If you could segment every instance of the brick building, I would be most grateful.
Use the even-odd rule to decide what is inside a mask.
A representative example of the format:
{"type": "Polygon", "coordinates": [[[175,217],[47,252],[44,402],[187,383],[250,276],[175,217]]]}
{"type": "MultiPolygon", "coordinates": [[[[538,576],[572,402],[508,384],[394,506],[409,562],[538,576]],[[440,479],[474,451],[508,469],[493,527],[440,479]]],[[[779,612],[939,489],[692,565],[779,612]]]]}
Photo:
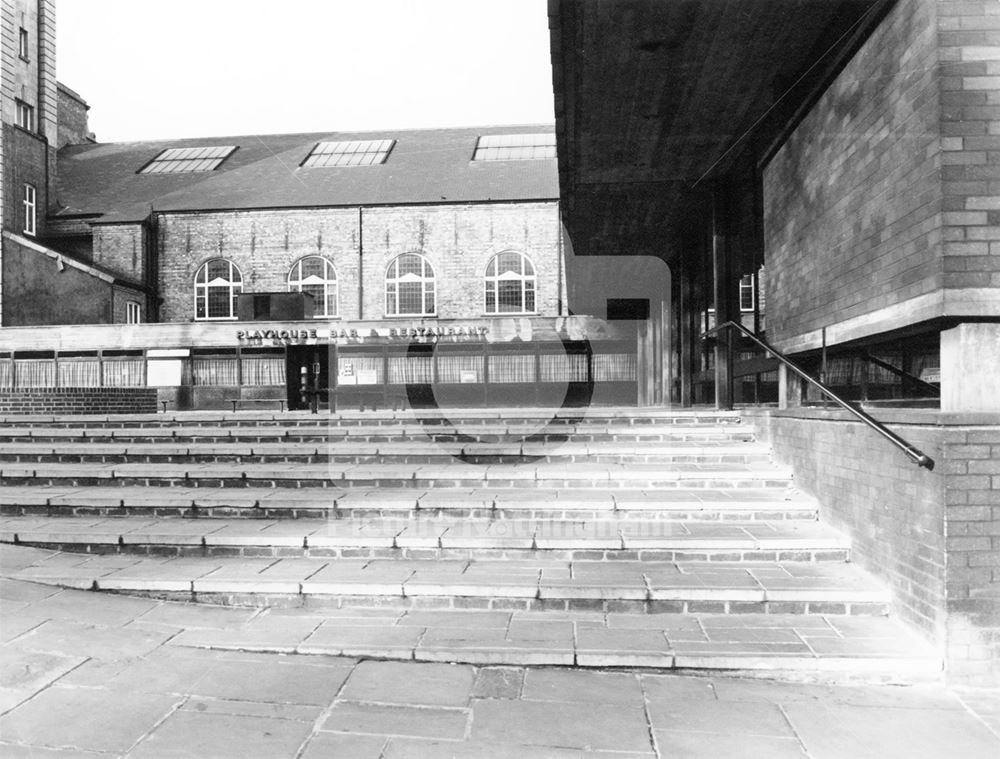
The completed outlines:
{"type": "Polygon", "coordinates": [[[540,403],[560,405],[568,392],[589,403],[600,397],[636,402],[637,326],[614,328],[570,314],[559,210],[554,131],[551,125],[224,137],[117,144],[98,144],[88,129],[86,101],[54,78],[54,3],[4,2],[4,72],[4,105],[5,207],[0,316],[6,339],[0,349],[0,386],[17,389],[132,385],[157,387],[160,399],[182,408],[228,407],[229,401],[283,399],[295,406],[307,402],[302,387],[349,394],[347,386],[369,385],[410,402],[540,403]]]}

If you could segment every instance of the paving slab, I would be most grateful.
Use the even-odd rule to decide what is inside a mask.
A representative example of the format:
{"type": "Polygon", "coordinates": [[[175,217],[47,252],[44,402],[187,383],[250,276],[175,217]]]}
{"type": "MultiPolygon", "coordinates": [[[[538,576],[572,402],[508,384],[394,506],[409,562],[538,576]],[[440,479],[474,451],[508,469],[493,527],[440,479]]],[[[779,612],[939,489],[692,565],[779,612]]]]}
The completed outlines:
{"type": "Polygon", "coordinates": [[[344,700],[416,705],[462,707],[468,706],[475,679],[475,672],[471,666],[430,663],[413,663],[378,661],[365,661],[356,666],[339,696],[344,700]]]}
{"type": "Polygon", "coordinates": [[[47,620],[5,645],[22,651],[59,652],[68,652],[97,659],[108,659],[112,660],[145,655],[164,644],[171,639],[171,633],[140,630],[123,627],[110,627],[82,624],[66,620],[47,620]]]}
{"type": "Polygon", "coordinates": [[[337,701],[320,729],[351,733],[392,735],[460,740],[465,737],[470,717],[470,709],[405,706],[337,701]]]}
{"type": "Polygon", "coordinates": [[[931,709],[909,709],[841,704],[792,702],[782,707],[788,720],[812,759],[839,759],[850,756],[854,759],[899,759],[917,757],[962,757],[966,759],[994,759],[1000,752],[1000,739],[982,721],[954,719],[951,712],[931,709]],[[830,730],[830,725],[850,725],[850,729],[830,730]]]}
{"type": "MultiPolygon", "coordinates": [[[[663,730],[653,730],[653,736],[659,756],[674,759],[697,759],[707,757],[765,757],[769,759],[809,759],[799,740],[793,737],[778,737],[704,732],[679,729],[663,730]]],[[[849,759],[849,755],[844,754],[840,759],[849,759]]]]}
{"type": "Polygon", "coordinates": [[[568,669],[533,669],[526,672],[521,697],[526,700],[579,703],[608,704],[643,707],[644,695],[639,676],[629,673],[614,673],[592,672],[568,669]]]}
{"type": "Polygon", "coordinates": [[[473,698],[481,699],[496,698],[511,699],[518,698],[521,693],[526,672],[523,668],[515,667],[480,667],[477,671],[472,694],[473,698]]]}
{"type": "Polygon", "coordinates": [[[4,646],[0,651],[0,689],[11,689],[28,693],[29,696],[63,677],[87,661],[87,657],[63,653],[51,653],[31,651],[25,652],[4,646]]]}
{"type": "Polygon", "coordinates": [[[650,723],[654,729],[677,729],[708,733],[719,733],[737,736],[759,736],[783,738],[795,738],[795,733],[781,709],[773,703],[754,701],[720,701],[714,698],[692,698],[681,700],[667,688],[651,688],[646,691],[650,723]]]}
{"type": "Polygon", "coordinates": [[[305,750],[299,759],[385,759],[383,751],[389,739],[383,736],[355,734],[323,731],[315,733],[306,745],[305,750]]]}
{"type": "Polygon", "coordinates": [[[150,729],[174,710],[182,699],[175,696],[97,689],[68,688],[56,685],[40,692],[33,698],[0,717],[0,732],[6,741],[53,748],[62,747],[94,751],[124,753],[146,735],[150,729]]]}
{"type": "Polygon", "coordinates": [[[179,710],[172,714],[135,748],[128,755],[140,759],[185,759],[192,756],[204,756],[216,759],[244,759],[251,756],[272,757],[292,756],[311,733],[312,724],[295,720],[179,710]]]}
{"type": "Polygon", "coordinates": [[[584,751],[572,749],[538,746],[469,742],[457,744],[451,742],[393,738],[386,748],[383,759],[640,759],[653,759],[655,755],[651,753],[584,751]]]}
{"type": "Polygon", "coordinates": [[[481,700],[473,702],[473,719],[470,737],[473,741],[499,744],[512,743],[553,748],[570,748],[592,750],[652,752],[644,710],[640,707],[625,706],[614,704],[572,704],[516,700],[481,700]]]}

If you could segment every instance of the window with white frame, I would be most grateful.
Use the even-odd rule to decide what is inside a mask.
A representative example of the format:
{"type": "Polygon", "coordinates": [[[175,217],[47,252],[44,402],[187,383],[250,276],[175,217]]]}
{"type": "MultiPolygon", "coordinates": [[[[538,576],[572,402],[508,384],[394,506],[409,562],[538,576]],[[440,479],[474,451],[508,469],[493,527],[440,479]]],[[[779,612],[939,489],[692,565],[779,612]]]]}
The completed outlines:
{"type": "Polygon", "coordinates": [[[29,32],[24,28],[22,26],[19,30],[19,56],[22,60],[29,61],[29,32]]]}
{"type": "Polygon", "coordinates": [[[308,293],[313,297],[315,304],[314,318],[338,316],[338,285],[335,267],[327,259],[317,256],[309,256],[301,259],[294,264],[288,274],[288,290],[308,293]]]}
{"type": "Polygon", "coordinates": [[[34,107],[22,100],[16,98],[15,103],[15,124],[19,127],[33,132],[35,128],[35,114],[34,107]]]}
{"type": "Polygon", "coordinates": [[[533,313],[535,309],[535,299],[536,283],[535,270],[530,260],[524,255],[518,252],[508,251],[494,256],[488,263],[485,276],[485,311],[489,314],[522,313],[533,313]]]}
{"type": "Polygon", "coordinates": [[[431,264],[421,255],[414,253],[400,255],[390,263],[386,275],[386,316],[409,315],[434,315],[436,311],[435,277],[431,264]]]}
{"type": "Polygon", "coordinates": [[[125,305],[125,309],[126,323],[131,324],[136,324],[141,323],[141,307],[139,303],[135,301],[127,301],[125,305]]]}
{"type": "Polygon", "coordinates": [[[755,289],[754,278],[751,273],[742,277],[739,284],[739,290],[740,310],[743,312],[753,312],[755,304],[755,289]]]}
{"type": "Polygon", "coordinates": [[[237,295],[242,292],[242,276],[235,264],[225,259],[213,259],[203,264],[196,273],[194,286],[195,296],[195,318],[199,320],[222,319],[235,319],[237,311],[237,295]]]}
{"type": "Polygon", "coordinates": [[[25,184],[23,198],[23,232],[28,235],[34,236],[36,233],[36,221],[37,217],[36,206],[36,188],[30,184],[25,184]]]}
{"type": "Polygon", "coordinates": [[[556,145],[554,133],[532,133],[525,134],[483,135],[479,137],[473,156],[473,161],[499,161],[545,159],[551,159],[556,157],[556,145]]]}
{"type": "Polygon", "coordinates": [[[369,140],[326,142],[319,142],[301,164],[303,168],[318,167],[333,167],[368,166],[381,164],[385,162],[395,143],[394,139],[369,140]]]}
{"type": "Polygon", "coordinates": [[[227,158],[237,150],[238,146],[230,145],[228,146],[209,146],[178,148],[169,148],[162,151],[151,161],[141,168],[139,174],[188,173],[212,171],[219,167],[227,158]]]}

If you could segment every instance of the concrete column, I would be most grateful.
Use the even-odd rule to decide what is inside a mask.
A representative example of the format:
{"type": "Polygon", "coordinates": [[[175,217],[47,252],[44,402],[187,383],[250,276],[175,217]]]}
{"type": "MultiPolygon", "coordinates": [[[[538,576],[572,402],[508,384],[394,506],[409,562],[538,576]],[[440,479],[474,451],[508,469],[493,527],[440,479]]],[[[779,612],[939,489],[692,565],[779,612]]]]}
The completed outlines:
{"type": "Polygon", "coordinates": [[[1000,323],[964,323],[941,333],[941,410],[948,412],[1000,412],[1000,323]]]}
{"type": "Polygon", "coordinates": [[[803,386],[803,380],[783,364],[779,364],[778,369],[779,391],[779,408],[783,409],[798,407],[802,405],[803,386]]]}

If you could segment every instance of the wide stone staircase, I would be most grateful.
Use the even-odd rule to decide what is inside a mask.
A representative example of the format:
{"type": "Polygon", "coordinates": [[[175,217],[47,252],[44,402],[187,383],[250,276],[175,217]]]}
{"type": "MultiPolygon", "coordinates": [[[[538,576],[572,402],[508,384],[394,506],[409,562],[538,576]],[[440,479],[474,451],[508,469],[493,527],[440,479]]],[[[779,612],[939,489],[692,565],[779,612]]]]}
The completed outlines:
{"type": "Polygon", "coordinates": [[[638,409],[349,412],[330,416],[303,413],[197,412],[125,417],[7,417],[0,428],[0,541],[34,551],[5,572],[8,577],[66,587],[260,609],[240,631],[184,631],[185,645],[321,654],[500,663],[789,671],[903,678],[936,676],[941,657],[891,618],[887,590],[850,562],[849,541],[819,521],[817,503],[795,489],[792,473],[772,463],[768,450],[736,413],[638,409]]]}

